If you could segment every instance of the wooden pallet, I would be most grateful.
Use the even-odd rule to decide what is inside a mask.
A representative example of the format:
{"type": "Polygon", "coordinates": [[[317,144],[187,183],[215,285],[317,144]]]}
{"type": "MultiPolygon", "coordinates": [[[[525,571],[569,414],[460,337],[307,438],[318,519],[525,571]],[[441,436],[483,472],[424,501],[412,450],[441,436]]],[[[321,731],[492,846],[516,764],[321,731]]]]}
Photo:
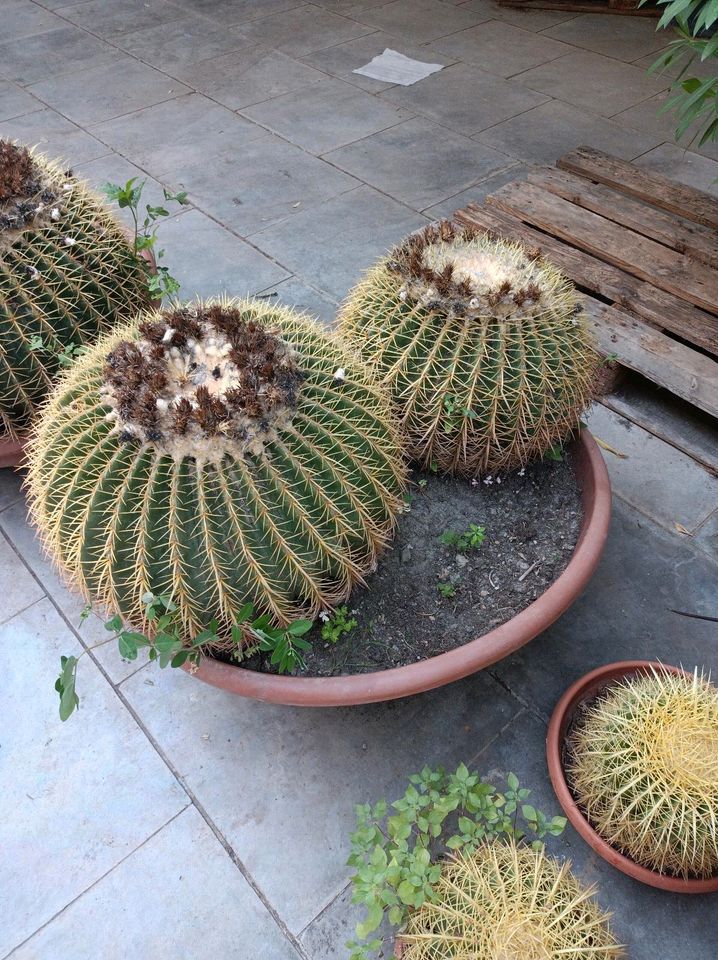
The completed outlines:
{"type": "Polygon", "coordinates": [[[602,352],[712,416],[718,418],[718,199],[585,146],[562,157],[555,168],[537,168],[525,182],[512,182],[486,198],[484,205],[472,204],[455,214],[455,219],[540,248],[577,286],[602,352]]]}
{"type": "Polygon", "coordinates": [[[579,13],[599,13],[646,17],[658,17],[660,13],[657,7],[651,6],[638,7],[638,0],[498,0],[498,6],[532,10],[562,10],[579,13]]]}

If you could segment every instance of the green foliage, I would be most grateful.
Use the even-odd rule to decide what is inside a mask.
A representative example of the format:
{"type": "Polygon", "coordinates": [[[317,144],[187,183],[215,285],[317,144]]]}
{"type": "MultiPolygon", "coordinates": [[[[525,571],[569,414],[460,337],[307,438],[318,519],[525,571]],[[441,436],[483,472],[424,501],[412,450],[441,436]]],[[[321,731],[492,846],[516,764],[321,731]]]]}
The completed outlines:
{"type": "Polygon", "coordinates": [[[562,445],[554,445],[547,449],[544,454],[544,459],[557,462],[562,462],[564,458],[562,445]]]}
{"type": "Polygon", "coordinates": [[[444,599],[449,599],[456,597],[456,585],[452,582],[440,582],[437,584],[437,588],[444,599]]]}
{"type": "Polygon", "coordinates": [[[353,960],[364,960],[379,949],[380,943],[375,937],[366,942],[386,918],[393,927],[401,927],[409,912],[434,899],[436,886],[441,874],[440,856],[448,851],[459,851],[470,856],[484,842],[505,839],[528,842],[539,849],[547,835],[558,836],[567,823],[564,817],[549,817],[527,803],[531,791],[521,787],[513,772],[507,776],[506,789],[500,790],[461,763],[455,773],[448,774],[441,768],[433,770],[427,767],[411,778],[404,796],[389,805],[385,800],[356,807],[357,828],[351,837],[351,854],[347,863],[356,869],[352,878],[353,902],[365,905],[366,917],[356,928],[357,940],[347,944],[353,960]]]}
{"type": "MultiPolygon", "coordinates": [[[[105,621],[104,627],[112,635],[106,640],[86,648],[78,657],[62,655],[60,674],[54,686],[60,697],[59,716],[64,722],[79,706],[80,701],[75,689],[77,666],[80,658],[89,651],[113,641],[117,643],[120,656],[125,660],[136,661],[140,649],[147,648],[149,661],[156,661],[160,668],[170,667],[177,668],[186,663],[199,664],[201,648],[219,641],[217,620],[213,620],[188,643],[183,640],[179,609],[169,596],[157,596],[149,592],[141,597],[145,606],[146,618],[153,628],[147,633],[127,629],[118,614],[105,621]]],[[[232,642],[243,658],[247,653],[246,637],[248,632],[256,641],[256,649],[272,652],[271,662],[278,665],[280,673],[305,666],[300,652],[311,645],[301,638],[313,627],[312,621],[297,620],[282,628],[273,628],[268,615],[253,617],[254,612],[252,603],[247,603],[239,612],[232,630],[232,642]]],[[[80,624],[84,623],[93,609],[89,603],[80,613],[80,624]]]]}
{"type": "Polygon", "coordinates": [[[343,636],[350,633],[359,623],[354,617],[349,615],[349,610],[347,606],[343,605],[335,610],[324,622],[321,632],[321,636],[323,640],[331,643],[335,643],[343,636]]]}
{"type": "Polygon", "coordinates": [[[656,0],[664,9],[656,29],[673,28],[677,36],[660,55],[649,69],[649,73],[659,73],[671,67],[680,67],[679,71],[671,86],[672,96],[663,107],[663,111],[674,111],[677,121],[674,139],[679,140],[695,125],[695,132],[688,144],[697,141],[698,146],[718,140],[718,33],[714,30],[718,22],[718,0],[656,0]],[[690,75],[690,68],[696,62],[712,61],[715,65],[712,76],[701,78],[690,75]]]}
{"type": "MultiPolygon", "coordinates": [[[[133,245],[136,253],[148,252],[155,258],[156,272],[152,271],[146,260],[141,261],[146,265],[148,290],[153,297],[160,298],[164,296],[170,297],[179,291],[181,285],[170,273],[168,268],[158,263],[164,256],[165,250],[157,248],[157,233],[160,221],[171,214],[165,206],[153,206],[146,203],[144,217],[139,210],[143,191],[147,181],[134,176],[123,185],[106,183],[100,188],[107,198],[116,201],[120,209],[128,209],[133,219],[133,245]]],[[[163,188],[165,204],[175,202],[182,206],[188,205],[187,193],[183,191],[173,194],[163,188]]]]}
{"type": "Polygon", "coordinates": [[[450,530],[444,531],[439,538],[441,543],[447,546],[455,547],[459,552],[466,553],[472,551],[478,550],[485,540],[485,528],[476,524],[471,523],[467,529],[461,532],[450,530]]]}

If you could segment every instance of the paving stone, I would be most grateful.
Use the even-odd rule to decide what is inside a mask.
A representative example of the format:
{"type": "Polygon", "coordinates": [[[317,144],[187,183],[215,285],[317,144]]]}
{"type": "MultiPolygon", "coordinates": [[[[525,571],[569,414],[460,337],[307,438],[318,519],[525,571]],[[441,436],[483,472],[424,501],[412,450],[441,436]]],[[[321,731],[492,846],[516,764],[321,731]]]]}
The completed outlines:
{"type": "Polygon", "coordinates": [[[0,136],[19,140],[27,144],[36,146],[39,152],[51,159],[72,164],[80,164],[106,155],[110,152],[108,147],[54,110],[47,107],[0,123],[0,136]]]}
{"type": "Polygon", "coordinates": [[[266,132],[256,125],[200,94],[194,93],[172,99],[91,127],[93,135],[161,179],[173,178],[179,170],[191,164],[201,162],[208,166],[218,154],[240,155],[246,143],[266,136],[266,132]]]}
{"type": "Polygon", "coordinates": [[[319,291],[306,284],[295,276],[260,292],[262,296],[267,298],[269,302],[275,302],[291,306],[300,311],[320,320],[328,327],[333,325],[338,311],[338,303],[319,291]]]}
{"type": "Polygon", "coordinates": [[[113,38],[113,42],[127,52],[153,66],[171,73],[174,67],[186,67],[196,62],[214,58],[247,46],[247,41],[237,29],[222,23],[217,23],[201,16],[187,15],[178,19],[139,30],[132,30],[113,38]]]}
{"type": "Polygon", "coordinates": [[[0,468],[0,511],[4,510],[22,498],[22,486],[24,479],[24,472],[9,468],[0,468]]]}
{"type": "Polygon", "coordinates": [[[482,14],[433,0],[395,0],[378,7],[372,7],[353,14],[358,20],[375,28],[413,41],[429,41],[470,27],[488,18],[482,14]]]}
{"type": "Polygon", "coordinates": [[[224,25],[240,24],[253,20],[284,12],[304,4],[304,0],[172,0],[175,4],[186,9],[217,21],[224,25]]]}
{"type": "Polygon", "coordinates": [[[241,157],[219,156],[212,165],[197,164],[177,173],[177,181],[186,187],[193,202],[242,236],[247,236],[276,222],[290,218],[310,206],[321,203],[356,186],[358,181],[321,160],[311,156],[297,147],[275,137],[269,136],[264,140],[254,141],[243,148],[241,157]]]}
{"type": "Polygon", "coordinates": [[[625,460],[606,452],[605,457],[615,493],[672,531],[678,522],[692,532],[715,508],[718,501],[718,480],[685,454],[600,404],[595,404],[587,420],[592,433],[626,455],[625,460]]]}
{"type": "Polygon", "coordinates": [[[381,705],[331,710],[291,708],[248,701],[203,684],[180,672],[154,671],[155,686],[145,684],[140,674],[124,682],[122,689],[159,744],[291,930],[297,934],[345,886],[347,875],[348,836],[354,822],[353,805],[368,798],[394,794],[407,777],[425,764],[455,764],[497,735],[515,712],[517,704],[486,673],[429,694],[381,705]]]}
{"type": "Polygon", "coordinates": [[[460,60],[477,65],[484,71],[504,78],[573,52],[573,47],[500,20],[492,20],[435,41],[427,49],[452,56],[460,60]]]}
{"type": "Polygon", "coordinates": [[[451,218],[456,210],[462,209],[470,203],[480,203],[484,198],[509,182],[525,180],[531,168],[527,165],[513,163],[505,169],[473,185],[460,193],[422,211],[424,215],[433,220],[451,218]]]}
{"type": "MultiPolygon", "coordinates": [[[[658,138],[662,141],[673,141],[678,120],[673,111],[663,112],[663,105],[673,95],[667,92],[637,104],[615,115],[612,120],[620,125],[647,133],[658,138]]],[[[718,144],[714,142],[705,144],[701,147],[697,145],[696,135],[702,133],[702,127],[695,125],[688,129],[681,141],[681,146],[690,147],[692,153],[697,153],[718,161],[718,144]]]]}
{"type": "Polygon", "coordinates": [[[410,86],[395,86],[381,95],[383,99],[390,100],[415,111],[466,136],[469,136],[506,119],[523,113],[548,99],[543,95],[529,90],[520,84],[515,84],[501,80],[473,66],[462,63],[457,63],[410,86]]]}
{"type": "Polygon", "coordinates": [[[398,125],[350,145],[331,152],[325,156],[333,164],[395,198],[419,210],[454,195],[473,183],[508,165],[509,161],[506,156],[424,119],[417,118],[398,125]],[[407,176],[407,157],[411,157],[411,176],[407,176]]]}
{"type": "Polygon", "coordinates": [[[83,2],[62,8],[62,16],[103,37],[112,38],[132,30],[139,31],[153,27],[159,23],[166,23],[181,18],[186,12],[174,4],[160,0],[114,0],[110,5],[104,0],[83,0],[83,2]]]}
{"type": "MultiPolygon", "coordinates": [[[[109,639],[111,635],[104,629],[104,620],[99,614],[103,612],[98,608],[83,622],[81,615],[86,603],[80,593],[69,588],[44,554],[36,533],[27,520],[27,508],[23,497],[19,497],[0,514],[0,528],[15,550],[23,559],[72,629],[79,632],[85,645],[98,644],[109,639]]],[[[121,659],[116,642],[111,641],[96,649],[95,655],[113,683],[117,683],[133,673],[144,665],[144,659],[131,662],[121,659]]],[[[31,576],[26,570],[23,583],[29,585],[31,576]]]]}
{"type": "MultiPolygon", "coordinates": [[[[51,12],[42,8],[29,0],[3,0],[2,11],[2,39],[6,41],[13,40],[18,40],[62,26],[63,21],[51,12]]],[[[0,67],[4,71],[4,67],[0,67]]]]}
{"type": "Polygon", "coordinates": [[[530,702],[547,720],[563,691],[581,675],[603,664],[628,659],[654,659],[691,668],[703,665],[715,675],[718,668],[718,647],[715,642],[715,624],[678,616],[670,611],[674,609],[716,616],[716,564],[697,548],[690,539],[662,528],[620,499],[614,498],[611,526],[604,555],[584,593],[554,625],[518,652],[490,669],[519,697],[530,702]]]}
{"type": "Polygon", "coordinates": [[[0,121],[14,118],[42,109],[44,105],[24,90],[12,83],[0,81],[0,121]]]}
{"type": "Polygon", "coordinates": [[[567,9],[563,10],[554,9],[541,10],[501,6],[493,0],[470,0],[462,4],[462,8],[478,14],[485,14],[486,19],[500,19],[514,24],[520,28],[538,32],[556,24],[575,18],[577,14],[567,9]]]}
{"type": "Polygon", "coordinates": [[[668,83],[665,79],[649,77],[638,67],[590,52],[578,51],[517,75],[516,79],[531,88],[578,106],[589,112],[608,117],[656,94],[667,87],[668,83]]]}
{"type": "Polygon", "coordinates": [[[511,156],[529,162],[553,165],[558,158],[568,151],[585,144],[630,161],[655,146],[663,137],[629,129],[603,117],[588,114],[583,110],[555,99],[542,104],[518,116],[478,133],[475,139],[511,156]]]}
{"type": "Polygon", "coordinates": [[[356,924],[364,918],[362,906],[351,902],[352,890],[349,886],[330,904],[324,912],[310,923],[300,936],[300,941],[305,952],[310,960],[335,960],[347,952],[344,945],[348,941],[356,939],[356,924]]]}
{"type": "Polygon", "coordinates": [[[249,42],[238,52],[174,69],[175,73],[186,83],[232,109],[237,109],[271,99],[291,91],[295,91],[323,80],[326,76],[319,71],[284,54],[270,49],[261,44],[249,42]]]}
{"type": "Polygon", "coordinates": [[[425,223],[425,218],[367,186],[362,186],[297,215],[288,230],[282,223],[252,235],[254,243],[292,271],[309,280],[336,300],[341,300],[366,269],[404,236],[425,223]]]}
{"type": "Polygon", "coordinates": [[[638,17],[632,18],[619,15],[593,14],[587,13],[546,29],[543,35],[610,57],[630,62],[651,54],[655,54],[666,46],[670,36],[665,30],[656,31],[656,20],[638,17]]]}
{"type": "Polygon", "coordinates": [[[98,944],[102,944],[102,960],[121,960],[128,956],[158,960],[233,960],[259,956],[266,960],[299,960],[296,951],[195,808],[189,807],[152,837],[13,954],[13,960],[96,960],[98,944]],[[122,934],[118,936],[117,917],[123,917],[122,934]]]}
{"type": "Polygon", "coordinates": [[[312,52],[370,32],[370,27],[331,13],[313,5],[306,5],[283,13],[253,21],[243,25],[242,31],[248,38],[297,57],[303,56],[312,52]]]}
{"type": "Polygon", "coordinates": [[[412,117],[414,112],[380,100],[348,83],[332,77],[326,77],[322,81],[242,110],[243,115],[312,153],[318,155],[363,138],[412,117]]]}
{"type": "Polygon", "coordinates": [[[120,56],[116,48],[74,26],[65,24],[59,28],[24,38],[21,43],[14,41],[0,44],[0,61],[3,71],[7,77],[21,84],[30,84],[43,79],[60,75],[77,70],[78,62],[85,69],[113,61],[120,56]]]}
{"type": "MultiPolygon", "coordinates": [[[[718,507],[704,522],[698,529],[695,535],[695,543],[718,563],[718,507]]],[[[718,616],[718,602],[714,600],[711,607],[704,611],[699,611],[707,615],[718,616]]]]}
{"type": "Polygon", "coordinates": [[[687,150],[672,143],[664,143],[649,151],[636,159],[637,165],[647,168],[670,178],[718,196],[718,161],[687,150]]]}
{"type": "Polygon", "coordinates": [[[53,686],[61,654],[78,654],[78,645],[47,599],[42,600],[0,628],[0,642],[5,652],[5,717],[0,765],[3,788],[3,816],[0,822],[0,887],[3,891],[3,922],[0,934],[0,951],[3,956],[126,857],[187,804],[187,796],[95,666],[85,657],[79,666],[78,687],[82,709],[64,724],[57,717],[58,698],[53,686]]]}
{"type": "Polygon", "coordinates": [[[181,296],[185,299],[196,296],[207,298],[225,293],[231,296],[245,297],[256,293],[289,277],[290,273],[198,210],[190,210],[164,222],[161,229],[161,244],[165,251],[164,262],[182,285],[181,296]]]}
{"type": "Polygon", "coordinates": [[[90,125],[190,92],[185,85],[127,56],[110,64],[101,66],[41,82],[30,87],[32,93],[80,125],[90,125]]]}
{"type": "MultiPolygon", "coordinates": [[[[0,623],[7,622],[18,613],[31,605],[44,596],[43,588],[39,584],[25,566],[8,539],[0,534],[0,595],[2,599],[2,607],[0,607],[0,623]]],[[[3,520],[13,508],[9,506],[2,514],[3,520]]]]}

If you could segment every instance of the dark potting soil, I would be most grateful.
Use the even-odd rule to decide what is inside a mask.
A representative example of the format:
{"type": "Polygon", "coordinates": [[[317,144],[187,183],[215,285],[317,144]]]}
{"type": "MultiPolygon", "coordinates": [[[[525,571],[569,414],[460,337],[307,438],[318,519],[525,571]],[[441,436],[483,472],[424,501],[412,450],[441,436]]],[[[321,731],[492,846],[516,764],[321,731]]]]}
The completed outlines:
{"type": "MultiPolygon", "coordinates": [[[[356,588],[346,605],[358,625],[334,643],[321,639],[321,619],[306,637],[313,644],[306,654],[306,669],[301,676],[327,676],[362,673],[410,664],[456,648],[512,618],[545,591],[567,566],[577,541],[582,518],[582,505],[570,452],[560,461],[544,461],[508,475],[470,482],[414,471],[406,511],[400,520],[395,539],[364,588],[356,588]],[[445,531],[465,532],[472,523],[486,528],[483,545],[464,551],[440,542],[445,531]],[[451,584],[455,596],[442,596],[438,584],[451,584]]],[[[243,667],[264,672],[276,672],[267,655],[258,654],[241,662],[243,667]]]]}

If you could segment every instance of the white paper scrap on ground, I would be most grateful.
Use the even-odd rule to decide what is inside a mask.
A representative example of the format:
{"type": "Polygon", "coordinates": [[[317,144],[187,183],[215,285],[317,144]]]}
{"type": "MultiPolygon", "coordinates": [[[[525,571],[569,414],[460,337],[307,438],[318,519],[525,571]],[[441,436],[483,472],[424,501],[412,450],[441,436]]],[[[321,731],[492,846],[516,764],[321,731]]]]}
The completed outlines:
{"type": "Polygon", "coordinates": [[[375,57],[365,66],[355,69],[351,72],[375,79],[404,86],[411,85],[442,69],[444,65],[418,61],[408,57],[394,50],[386,48],[382,54],[375,57]]]}

